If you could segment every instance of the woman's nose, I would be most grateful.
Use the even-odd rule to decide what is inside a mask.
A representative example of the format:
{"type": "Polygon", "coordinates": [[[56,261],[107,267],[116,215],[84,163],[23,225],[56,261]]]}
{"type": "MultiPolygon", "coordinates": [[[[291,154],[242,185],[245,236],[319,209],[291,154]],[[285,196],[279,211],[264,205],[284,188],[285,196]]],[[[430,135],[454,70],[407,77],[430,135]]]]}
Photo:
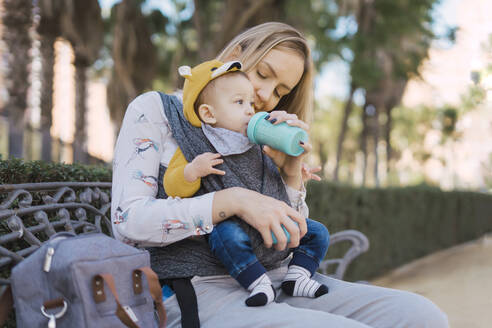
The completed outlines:
{"type": "Polygon", "coordinates": [[[264,104],[265,103],[268,101],[268,90],[265,89],[267,88],[260,88],[256,90],[256,94],[260,103],[264,104]]]}

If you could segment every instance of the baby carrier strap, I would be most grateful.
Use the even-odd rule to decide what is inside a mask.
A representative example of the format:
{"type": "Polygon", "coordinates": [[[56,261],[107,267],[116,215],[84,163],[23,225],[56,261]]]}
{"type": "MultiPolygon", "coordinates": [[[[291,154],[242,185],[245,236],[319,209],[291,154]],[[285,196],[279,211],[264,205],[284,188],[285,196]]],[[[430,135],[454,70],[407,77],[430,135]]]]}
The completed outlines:
{"type": "Polygon", "coordinates": [[[186,278],[162,279],[160,281],[161,285],[168,285],[174,290],[178,304],[180,308],[181,314],[181,326],[184,328],[199,328],[200,325],[197,300],[195,291],[191,282],[191,277],[184,277],[186,278]]]}

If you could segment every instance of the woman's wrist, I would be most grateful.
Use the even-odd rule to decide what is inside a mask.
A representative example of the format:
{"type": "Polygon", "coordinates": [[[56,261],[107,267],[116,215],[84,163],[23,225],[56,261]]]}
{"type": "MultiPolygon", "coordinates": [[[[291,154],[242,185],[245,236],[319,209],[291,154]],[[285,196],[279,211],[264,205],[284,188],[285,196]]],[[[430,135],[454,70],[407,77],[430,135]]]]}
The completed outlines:
{"type": "Polygon", "coordinates": [[[213,224],[217,224],[221,222],[234,215],[240,215],[242,207],[240,202],[242,198],[241,195],[245,189],[238,187],[232,187],[215,192],[212,208],[212,220],[213,224]]]}
{"type": "Polygon", "coordinates": [[[282,178],[286,185],[296,190],[301,190],[303,184],[302,179],[302,175],[300,169],[298,173],[298,174],[291,175],[287,175],[282,172],[281,173],[282,178]]]}

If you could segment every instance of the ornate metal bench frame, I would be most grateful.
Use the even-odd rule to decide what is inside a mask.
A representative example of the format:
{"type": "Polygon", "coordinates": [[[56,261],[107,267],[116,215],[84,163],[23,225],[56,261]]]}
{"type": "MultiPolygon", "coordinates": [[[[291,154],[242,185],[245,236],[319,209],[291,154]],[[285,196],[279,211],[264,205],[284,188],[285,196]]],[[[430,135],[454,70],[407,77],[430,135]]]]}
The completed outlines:
{"type": "Polygon", "coordinates": [[[43,233],[46,239],[60,230],[71,231],[75,233],[104,232],[111,235],[111,222],[108,217],[111,203],[111,183],[99,182],[52,182],[50,183],[39,183],[0,185],[0,194],[7,197],[0,202],[0,245],[0,271],[2,275],[0,279],[0,300],[8,297],[10,281],[5,275],[9,269],[31,254],[42,245],[43,241],[38,236],[43,233]],[[9,249],[6,244],[17,242],[17,250],[9,249]],[[29,245],[22,248],[22,244],[29,245]],[[96,207],[97,202],[100,206],[96,207]]]}
{"type": "MultiPolygon", "coordinates": [[[[110,216],[111,196],[111,182],[51,182],[49,183],[37,183],[0,185],[0,195],[5,195],[0,204],[0,246],[0,272],[4,275],[7,270],[34,252],[44,242],[35,234],[43,233],[48,238],[59,230],[71,231],[77,233],[104,232],[112,236],[110,216]],[[16,250],[10,249],[4,245],[18,241],[29,246],[16,250]],[[97,208],[95,203],[100,204],[97,208]]],[[[349,264],[358,256],[369,249],[369,242],[365,235],[355,230],[346,230],[330,235],[330,246],[337,243],[347,241],[351,242],[351,246],[342,258],[324,260],[319,268],[321,272],[338,279],[342,279],[349,264]],[[334,265],[338,266],[334,274],[328,274],[328,268],[334,265]]],[[[0,300],[6,296],[10,280],[2,276],[0,280],[0,300]]]]}

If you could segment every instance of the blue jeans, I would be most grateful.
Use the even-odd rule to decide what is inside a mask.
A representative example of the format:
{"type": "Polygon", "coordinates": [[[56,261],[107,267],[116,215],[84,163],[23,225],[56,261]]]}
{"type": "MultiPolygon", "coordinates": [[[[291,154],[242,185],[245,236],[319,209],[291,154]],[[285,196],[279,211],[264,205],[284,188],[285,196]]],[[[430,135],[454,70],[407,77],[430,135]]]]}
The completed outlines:
{"type": "MultiPolygon", "coordinates": [[[[232,220],[226,220],[217,225],[209,236],[208,241],[213,254],[218,258],[227,269],[232,277],[236,279],[243,287],[247,289],[249,285],[267,271],[258,260],[252,249],[249,237],[236,221],[232,220]]],[[[293,257],[288,266],[297,265],[306,268],[312,275],[317,269],[321,260],[325,257],[329,243],[329,233],[326,227],[322,224],[316,221],[310,219],[306,219],[307,227],[307,232],[303,238],[301,238],[299,247],[293,249],[293,257]]]]}

